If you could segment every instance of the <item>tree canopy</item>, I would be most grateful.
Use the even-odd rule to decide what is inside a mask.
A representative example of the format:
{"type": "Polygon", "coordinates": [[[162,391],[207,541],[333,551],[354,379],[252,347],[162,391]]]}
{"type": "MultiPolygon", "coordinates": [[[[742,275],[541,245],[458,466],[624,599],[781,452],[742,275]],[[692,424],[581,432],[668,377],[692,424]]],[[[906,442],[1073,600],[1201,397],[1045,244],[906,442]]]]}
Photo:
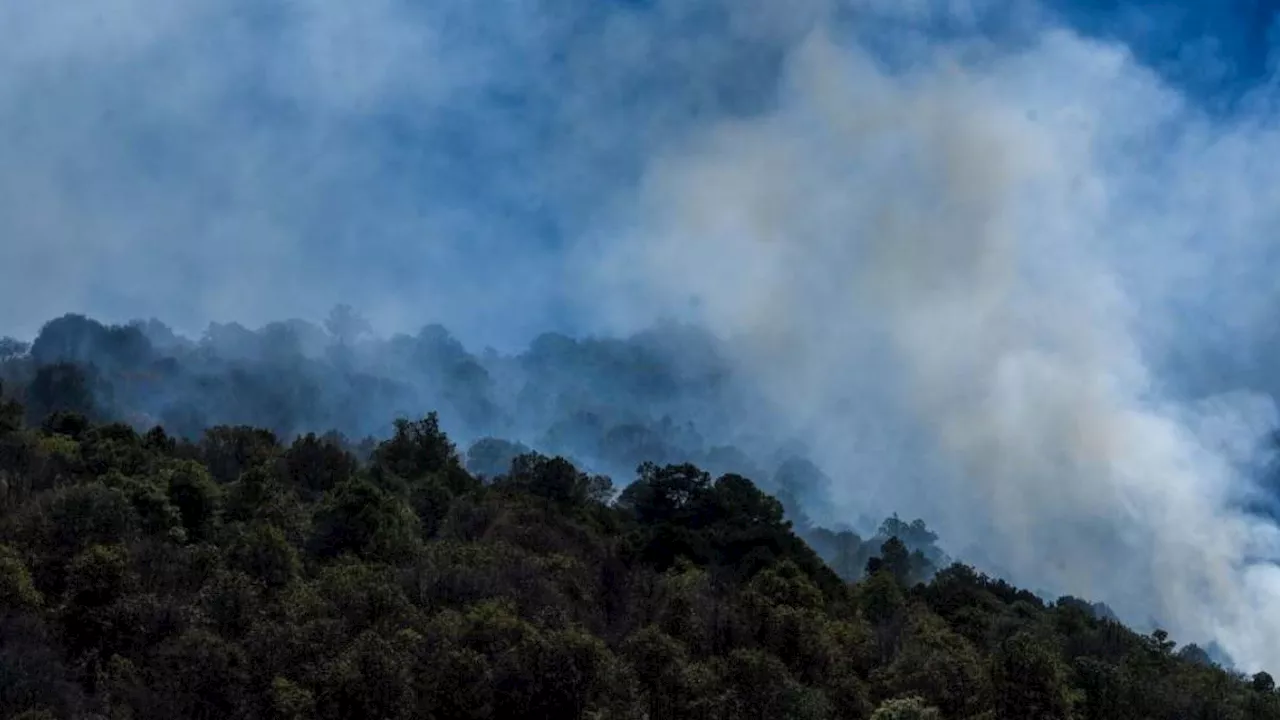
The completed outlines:
{"type": "Polygon", "coordinates": [[[286,442],[270,431],[244,426],[214,426],[194,440],[92,420],[63,408],[34,425],[8,400],[0,432],[0,716],[20,718],[695,718],[1095,720],[1280,717],[1280,697],[1269,674],[1243,677],[1215,665],[1194,645],[1178,650],[1165,634],[1137,635],[1086,602],[1069,597],[1051,603],[957,563],[932,572],[936,537],[923,523],[890,518],[870,541],[845,532],[801,537],[779,501],[739,474],[714,476],[694,465],[645,463],[619,493],[608,478],[582,471],[565,458],[490,446],[487,475],[473,476],[434,415],[395,422],[389,438],[362,453],[336,436],[303,435],[286,442]],[[865,563],[842,577],[822,557],[865,563]],[[494,475],[493,458],[505,454],[507,467],[494,475]]]}

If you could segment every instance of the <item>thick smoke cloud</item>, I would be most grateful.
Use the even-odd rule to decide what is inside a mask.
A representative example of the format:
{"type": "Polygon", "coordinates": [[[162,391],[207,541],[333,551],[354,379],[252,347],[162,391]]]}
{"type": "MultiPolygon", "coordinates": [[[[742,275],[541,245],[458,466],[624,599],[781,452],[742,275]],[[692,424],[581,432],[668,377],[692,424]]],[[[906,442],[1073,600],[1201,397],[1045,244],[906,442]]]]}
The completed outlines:
{"type": "Polygon", "coordinates": [[[0,191],[1,321],[10,333],[33,335],[42,320],[69,311],[90,311],[111,321],[158,314],[196,334],[212,319],[259,324],[284,317],[315,316],[339,301],[359,306],[381,330],[413,329],[426,320],[446,321],[469,341],[509,345],[571,322],[577,298],[563,272],[562,250],[597,206],[629,186],[649,151],[703,118],[751,111],[765,104],[783,47],[775,37],[795,22],[796,11],[776,9],[745,24],[718,5],[638,7],[622,3],[505,3],[483,9],[467,3],[384,0],[352,6],[318,2],[195,2],[176,7],[160,0],[74,1],[53,7],[36,0],[15,0],[0,7],[0,191]]]}
{"type": "Polygon", "coordinates": [[[625,242],[616,243],[599,277],[601,286],[636,288],[634,300],[618,317],[624,322],[693,294],[708,326],[743,338],[743,362],[798,426],[810,429],[822,466],[856,470],[842,487],[851,507],[875,498],[936,520],[945,538],[975,545],[995,567],[1059,591],[1103,597],[1131,621],[1148,613],[1192,640],[1218,640],[1244,666],[1280,664],[1280,624],[1270,619],[1280,601],[1280,534],[1272,521],[1237,510],[1250,492],[1251,447],[1277,420],[1272,400],[1246,390],[1187,403],[1194,361],[1183,360],[1186,378],[1161,371],[1170,353],[1250,346],[1275,306],[1271,228],[1277,218],[1273,156],[1280,134],[1265,115],[1213,119],[1121,49],[1056,29],[1012,51],[955,44],[934,47],[909,68],[890,70],[823,27],[790,53],[778,109],[761,117],[716,123],[651,163],[625,242]],[[920,454],[856,430],[878,423],[907,429],[920,454]],[[879,464],[884,456],[913,458],[913,469],[879,464]]]}
{"type": "Polygon", "coordinates": [[[833,483],[812,511],[819,521],[890,510],[928,517],[958,551],[1024,583],[1107,601],[1129,622],[1161,622],[1184,641],[1219,642],[1241,666],[1280,668],[1280,533],[1271,521],[1239,509],[1257,502],[1255,443],[1275,425],[1274,317],[1280,140],[1265,23],[1214,13],[1222,33],[1189,39],[1186,6],[1105,9],[978,2],[514,3],[484,7],[458,3],[166,3],[153,0],[48,3],[18,0],[0,6],[0,328],[21,336],[68,309],[116,320],[157,314],[195,332],[215,318],[259,324],[353,301],[385,332],[442,320],[468,342],[513,346],[548,328],[631,333],[667,316],[697,321],[728,341],[736,371],[765,395],[753,412],[732,415],[745,429],[800,436],[833,483]]]}

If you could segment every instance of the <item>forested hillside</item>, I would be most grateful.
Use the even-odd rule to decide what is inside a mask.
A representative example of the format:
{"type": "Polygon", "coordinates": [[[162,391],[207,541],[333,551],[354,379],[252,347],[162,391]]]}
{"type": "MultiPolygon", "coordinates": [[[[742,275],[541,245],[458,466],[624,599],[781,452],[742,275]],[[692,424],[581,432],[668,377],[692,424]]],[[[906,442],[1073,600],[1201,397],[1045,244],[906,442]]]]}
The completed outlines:
{"type": "MultiPolygon", "coordinates": [[[[394,434],[359,457],[336,436],[301,435],[287,444],[267,430],[221,425],[190,441],[59,410],[32,424],[20,403],[8,400],[0,421],[0,716],[20,718],[873,718],[1097,719],[1280,718],[1280,698],[1269,675],[1237,676],[1212,664],[1194,645],[1179,649],[1163,634],[1137,635],[1078,599],[1050,603],[958,564],[917,583],[929,560],[894,536],[884,541],[857,581],[848,584],[794,533],[781,504],[740,475],[712,476],[691,465],[643,465],[625,488],[579,470],[566,460],[524,453],[493,478],[471,474],[434,415],[395,424],[394,434]]],[[[926,527],[889,520],[887,531],[928,534],[926,527]]]]}
{"type": "Polygon", "coordinates": [[[0,0],[0,720],[348,720],[437,719],[1280,720],[1280,549],[1280,242],[1280,19],[1280,0],[523,0],[519,2],[212,0],[0,0]]]}

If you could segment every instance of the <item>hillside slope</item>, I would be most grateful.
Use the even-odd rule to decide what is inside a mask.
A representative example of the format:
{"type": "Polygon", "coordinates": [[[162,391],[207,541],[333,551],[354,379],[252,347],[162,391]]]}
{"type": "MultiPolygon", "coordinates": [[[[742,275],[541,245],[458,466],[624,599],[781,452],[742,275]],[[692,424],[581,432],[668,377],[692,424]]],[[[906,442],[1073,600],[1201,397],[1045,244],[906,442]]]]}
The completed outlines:
{"type": "Polygon", "coordinates": [[[285,446],[266,430],[216,427],[195,443],[59,412],[37,427],[24,427],[22,407],[8,401],[0,418],[0,716],[25,718],[897,718],[1097,719],[1280,718],[1280,698],[1269,675],[1243,678],[1215,666],[1194,645],[1178,651],[1163,633],[1141,637],[1069,597],[1052,604],[957,564],[913,585],[913,558],[896,538],[887,541],[862,580],[848,585],[792,531],[780,503],[738,475],[713,477],[689,465],[645,466],[622,492],[560,459],[520,455],[503,476],[486,480],[469,474],[434,416],[397,423],[395,434],[361,462],[334,440],[305,436],[285,446]]]}

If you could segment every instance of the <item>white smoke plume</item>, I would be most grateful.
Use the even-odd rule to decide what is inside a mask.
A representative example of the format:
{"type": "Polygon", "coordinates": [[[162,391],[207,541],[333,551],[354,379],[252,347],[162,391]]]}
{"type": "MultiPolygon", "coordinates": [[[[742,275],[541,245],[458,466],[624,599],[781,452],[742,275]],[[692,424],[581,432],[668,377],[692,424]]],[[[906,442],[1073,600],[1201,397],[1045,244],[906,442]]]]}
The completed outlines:
{"type": "Polygon", "coordinates": [[[1248,160],[1280,147],[1280,132],[1258,121],[1214,124],[1119,49],[1052,30],[1015,52],[958,47],[935,51],[906,70],[887,70],[874,57],[820,26],[789,55],[785,88],[777,109],[762,117],[713,125],[650,164],[638,206],[622,213],[631,229],[604,263],[588,259],[602,287],[631,287],[634,299],[610,318],[623,324],[658,307],[670,313],[695,296],[701,319],[721,333],[740,337],[741,358],[793,427],[805,429],[848,508],[877,502],[935,520],[947,539],[980,547],[988,561],[1024,583],[1107,601],[1130,622],[1158,621],[1184,641],[1219,642],[1243,668],[1280,667],[1280,538],[1276,524],[1238,509],[1250,490],[1252,450],[1277,419],[1271,400],[1245,391],[1190,403],[1175,397],[1152,357],[1168,350],[1171,335],[1202,336],[1200,322],[1246,322],[1256,293],[1275,292],[1258,282],[1236,287],[1271,241],[1279,172],[1248,160]]]}

